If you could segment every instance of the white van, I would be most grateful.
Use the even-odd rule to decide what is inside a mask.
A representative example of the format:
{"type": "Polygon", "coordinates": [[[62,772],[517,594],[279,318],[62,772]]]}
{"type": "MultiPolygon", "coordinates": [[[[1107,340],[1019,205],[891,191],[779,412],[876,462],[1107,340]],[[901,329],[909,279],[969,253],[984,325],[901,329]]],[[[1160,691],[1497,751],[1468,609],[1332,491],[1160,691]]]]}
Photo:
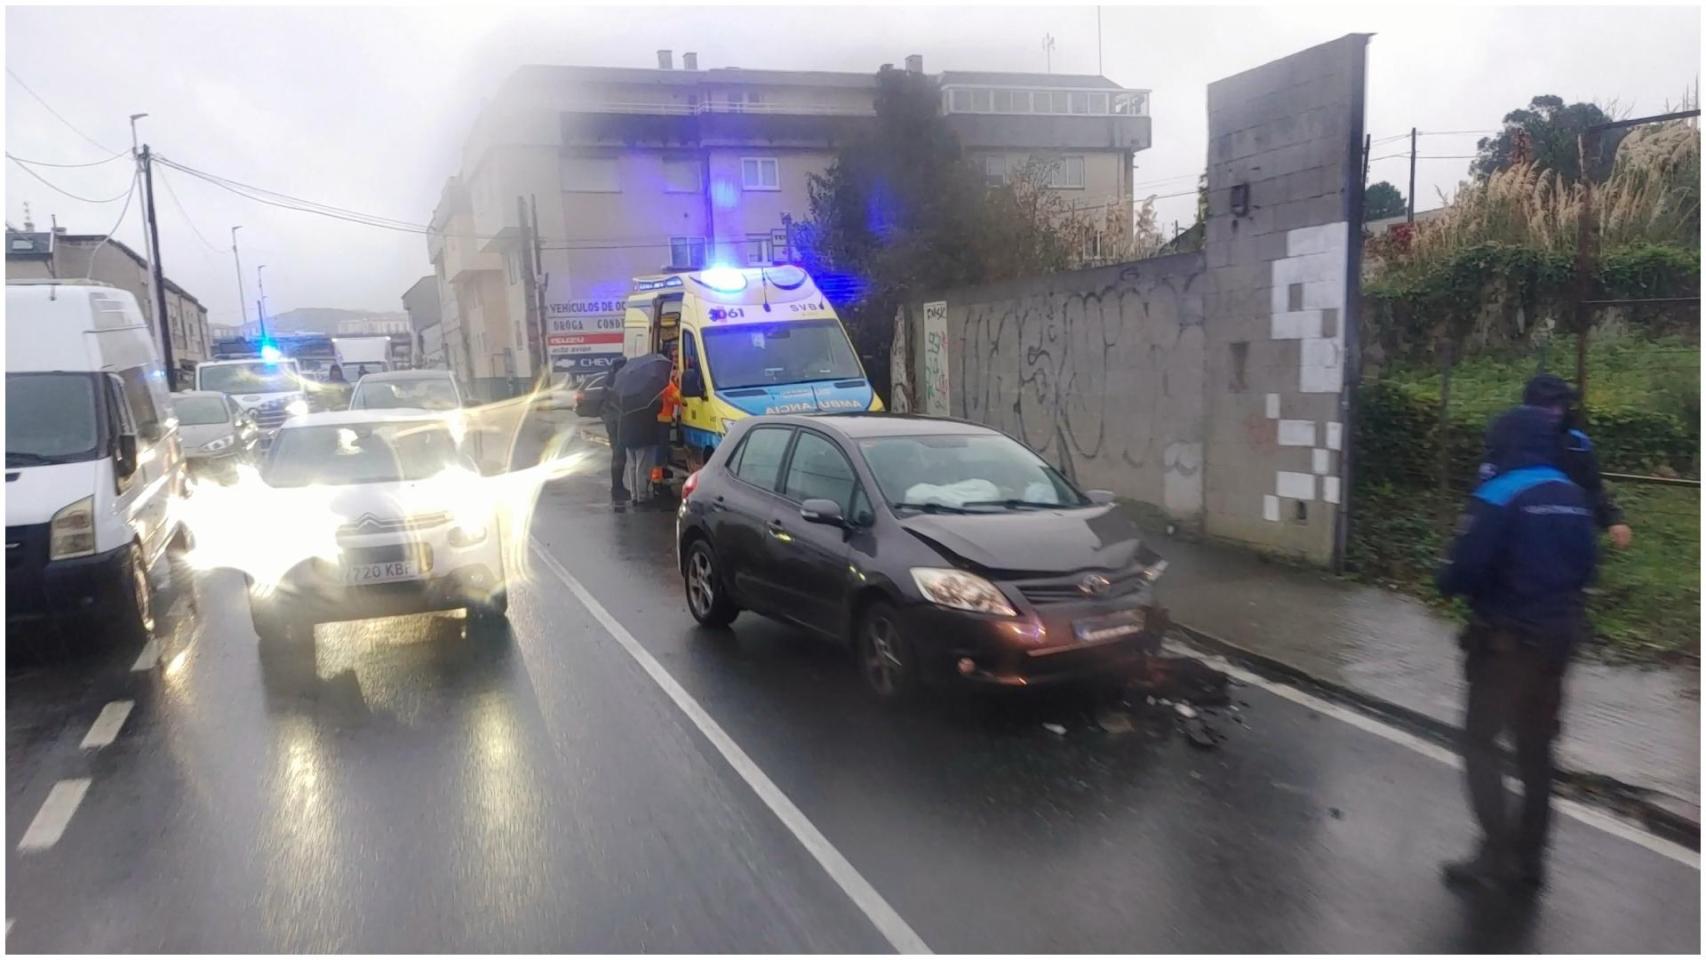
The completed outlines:
{"type": "Polygon", "coordinates": [[[79,622],[77,636],[110,628],[143,638],[154,629],[149,571],[183,535],[177,502],[185,490],[185,465],[163,368],[136,301],[128,292],[92,282],[23,281],[6,283],[6,583],[8,640],[28,645],[34,638],[15,629],[19,624],[79,622]]]}

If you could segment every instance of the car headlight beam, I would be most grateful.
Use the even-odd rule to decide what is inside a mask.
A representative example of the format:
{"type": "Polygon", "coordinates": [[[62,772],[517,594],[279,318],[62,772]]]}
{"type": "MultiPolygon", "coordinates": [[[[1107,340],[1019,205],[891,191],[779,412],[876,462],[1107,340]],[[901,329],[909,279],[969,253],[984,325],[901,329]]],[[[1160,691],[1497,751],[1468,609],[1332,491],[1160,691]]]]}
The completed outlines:
{"type": "Polygon", "coordinates": [[[925,598],[940,606],[972,612],[1003,616],[1016,616],[1016,612],[1001,591],[986,579],[961,570],[945,568],[913,568],[911,572],[915,583],[925,598]]]}

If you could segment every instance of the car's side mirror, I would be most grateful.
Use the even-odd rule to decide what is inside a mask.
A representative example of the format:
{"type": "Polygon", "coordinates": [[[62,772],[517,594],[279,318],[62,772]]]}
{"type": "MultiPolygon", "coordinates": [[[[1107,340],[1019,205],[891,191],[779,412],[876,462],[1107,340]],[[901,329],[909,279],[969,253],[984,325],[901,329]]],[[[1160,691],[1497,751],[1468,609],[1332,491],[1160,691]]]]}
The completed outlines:
{"type": "Polygon", "coordinates": [[[115,470],[119,479],[127,479],[135,473],[138,467],[138,437],[134,434],[121,434],[118,438],[117,448],[115,456],[115,470]]]}
{"type": "Polygon", "coordinates": [[[841,505],[829,499],[813,498],[805,500],[801,505],[800,512],[801,517],[808,522],[836,526],[846,526],[841,505]]]}
{"type": "Polygon", "coordinates": [[[1103,505],[1113,503],[1115,499],[1115,495],[1112,491],[1104,490],[1088,490],[1085,494],[1092,504],[1099,505],[1103,505]]]}
{"type": "Polygon", "coordinates": [[[681,379],[681,392],[683,396],[700,399],[705,399],[706,391],[702,374],[698,369],[690,368],[682,372],[681,379]]]}

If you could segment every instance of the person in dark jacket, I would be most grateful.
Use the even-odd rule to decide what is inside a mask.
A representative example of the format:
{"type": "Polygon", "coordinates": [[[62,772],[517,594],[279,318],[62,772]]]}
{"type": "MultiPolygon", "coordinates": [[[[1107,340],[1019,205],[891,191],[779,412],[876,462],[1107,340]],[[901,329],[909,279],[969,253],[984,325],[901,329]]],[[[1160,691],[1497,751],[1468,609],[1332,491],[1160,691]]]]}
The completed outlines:
{"type": "Polygon", "coordinates": [[[631,495],[625,484],[624,476],[627,463],[626,449],[620,439],[621,408],[615,397],[613,386],[616,377],[627,361],[626,356],[618,356],[608,369],[604,381],[604,397],[600,413],[610,445],[612,462],[610,475],[612,504],[618,510],[625,510],[631,495]]]}
{"type": "Polygon", "coordinates": [[[1558,731],[1565,671],[1573,648],[1587,630],[1584,592],[1596,569],[1596,545],[1593,513],[1587,493],[1559,469],[1558,419],[1549,409],[1524,405],[1499,416],[1488,430],[1487,448],[1494,475],[1476,488],[1436,582],[1443,594],[1467,598],[1473,616],[1462,638],[1469,687],[1464,749],[1468,792],[1484,837],[1475,857],[1445,865],[1447,882],[1491,886],[1515,883],[1532,889],[1542,882],[1553,766],[1552,749],[1558,731]],[[1513,831],[1496,740],[1507,728],[1513,736],[1523,791],[1519,820],[1513,831]]]}
{"type": "MultiPolygon", "coordinates": [[[[1612,543],[1619,549],[1627,549],[1632,542],[1632,531],[1626,522],[1623,514],[1603,482],[1600,465],[1589,437],[1578,425],[1577,393],[1565,380],[1553,374],[1543,373],[1532,378],[1525,387],[1522,401],[1524,405],[1548,409],[1558,417],[1559,441],[1562,446],[1558,467],[1587,494],[1594,513],[1596,525],[1607,532],[1612,543]]],[[[1487,479],[1492,472],[1491,464],[1482,464],[1481,479],[1487,479]]]]}

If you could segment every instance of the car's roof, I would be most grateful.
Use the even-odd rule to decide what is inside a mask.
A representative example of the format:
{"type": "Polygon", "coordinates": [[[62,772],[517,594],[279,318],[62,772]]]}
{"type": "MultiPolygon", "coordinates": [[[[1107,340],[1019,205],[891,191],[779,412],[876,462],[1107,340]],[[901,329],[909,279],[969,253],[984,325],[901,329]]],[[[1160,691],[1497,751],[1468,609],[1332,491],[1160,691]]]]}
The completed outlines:
{"type": "Polygon", "coordinates": [[[957,419],[906,414],[861,412],[851,413],[808,415],[768,415],[749,418],[756,422],[773,422],[815,427],[837,433],[850,439],[899,436],[987,434],[1001,434],[997,430],[983,425],[957,419]]]}
{"type": "Polygon", "coordinates": [[[366,409],[319,412],[293,417],[284,424],[284,428],[327,426],[368,423],[418,422],[446,422],[447,418],[443,413],[414,409],[366,409]]]}
{"type": "Polygon", "coordinates": [[[392,381],[438,379],[454,379],[453,374],[447,370],[406,370],[386,371],[367,374],[361,377],[361,381],[392,381]]]}

